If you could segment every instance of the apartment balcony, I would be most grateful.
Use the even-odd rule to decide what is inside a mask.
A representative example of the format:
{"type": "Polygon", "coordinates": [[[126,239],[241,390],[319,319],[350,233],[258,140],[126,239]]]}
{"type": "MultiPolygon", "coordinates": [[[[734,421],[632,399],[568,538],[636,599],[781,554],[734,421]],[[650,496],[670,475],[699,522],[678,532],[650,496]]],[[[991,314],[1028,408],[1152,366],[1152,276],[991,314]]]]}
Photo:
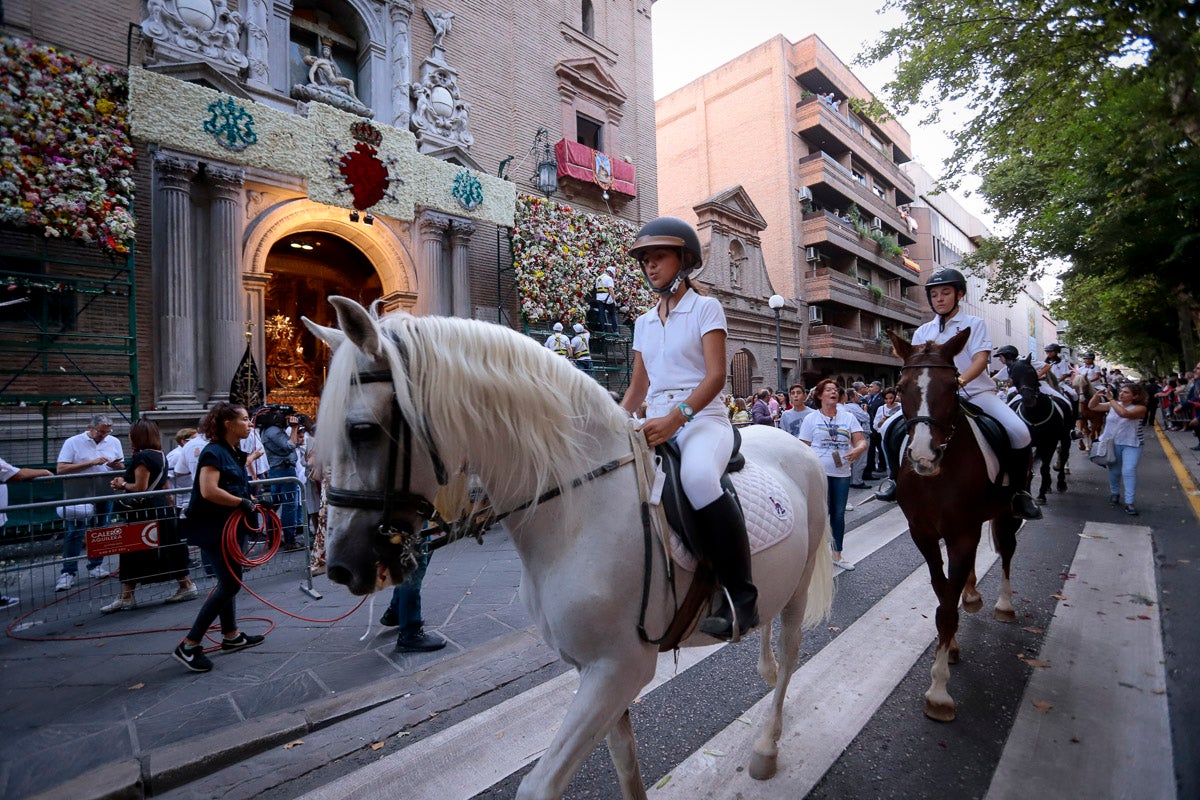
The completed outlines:
{"type": "Polygon", "coordinates": [[[873,193],[869,187],[859,182],[850,171],[825,152],[818,152],[799,158],[797,180],[800,185],[812,188],[817,194],[817,187],[824,186],[848,199],[846,205],[851,201],[857,204],[868,221],[873,215],[879,217],[897,232],[897,237],[901,245],[913,244],[916,240],[908,233],[907,223],[900,215],[898,209],[873,193]]]}
{"type": "Polygon", "coordinates": [[[802,101],[797,105],[794,116],[795,132],[827,152],[840,152],[851,150],[870,168],[889,179],[898,190],[897,205],[911,202],[915,197],[915,191],[912,187],[912,179],[901,170],[888,153],[865,134],[863,123],[836,110],[814,96],[802,101]]]}
{"type": "Polygon", "coordinates": [[[863,286],[853,277],[829,268],[818,267],[806,271],[802,285],[803,297],[808,304],[838,304],[851,307],[911,327],[919,326],[922,321],[922,310],[919,304],[906,298],[898,298],[885,294],[881,297],[868,286],[863,286]]]}
{"type": "Polygon", "coordinates": [[[891,342],[884,344],[874,337],[864,337],[860,331],[828,325],[811,325],[809,330],[807,351],[805,357],[809,359],[828,358],[871,363],[896,367],[900,366],[901,360],[893,354],[891,342]]]}
{"type": "Polygon", "coordinates": [[[825,245],[850,254],[861,260],[884,269],[892,276],[914,284],[920,282],[920,270],[907,265],[902,256],[892,257],[884,253],[873,240],[860,236],[855,226],[825,211],[806,212],[801,227],[801,238],[804,245],[818,247],[825,245]]]}

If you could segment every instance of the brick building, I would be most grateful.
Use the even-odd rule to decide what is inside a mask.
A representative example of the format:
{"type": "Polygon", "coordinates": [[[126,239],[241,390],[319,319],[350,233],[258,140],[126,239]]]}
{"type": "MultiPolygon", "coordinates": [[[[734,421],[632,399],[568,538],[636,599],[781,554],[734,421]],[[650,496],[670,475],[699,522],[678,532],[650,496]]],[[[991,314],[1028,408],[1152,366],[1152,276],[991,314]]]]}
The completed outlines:
{"type": "Polygon", "coordinates": [[[863,112],[872,95],[839,58],[815,35],[794,43],[779,35],[682,88],[657,101],[660,212],[695,220],[692,198],[705,197],[728,186],[740,185],[753,200],[766,224],[762,239],[762,252],[772,288],[799,310],[785,317],[785,382],[800,376],[809,385],[823,376],[838,376],[845,380],[895,378],[899,366],[883,330],[907,331],[920,324],[925,313],[918,269],[901,251],[915,242],[906,207],[916,198],[912,180],[898,166],[911,158],[910,136],[896,121],[874,121],[863,112]]]}
{"type": "Polygon", "coordinates": [[[0,34],[129,68],[129,121],[136,152],[134,303],[127,347],[139,378],[132,412],[153,410],[163,426],[194,421],[207,403],[225,396],[248,339],[276,400],[311,401],[319,391],[325,354],[298,321],[301,313],[328,325],[331,315],[325,296],[335,293],[422,313],[456,314],[519,324],[507,234],[517,192],[537,192],[533,178],[548,150],[556,155],[557,197],[576,207],[640,223],[657,215],[649,2],[642,0],[471,3],[400,0],[16,0],[0,9],[0,34]],[[602,164],[612,175],[607,193],[593,174],[602,164]]]}

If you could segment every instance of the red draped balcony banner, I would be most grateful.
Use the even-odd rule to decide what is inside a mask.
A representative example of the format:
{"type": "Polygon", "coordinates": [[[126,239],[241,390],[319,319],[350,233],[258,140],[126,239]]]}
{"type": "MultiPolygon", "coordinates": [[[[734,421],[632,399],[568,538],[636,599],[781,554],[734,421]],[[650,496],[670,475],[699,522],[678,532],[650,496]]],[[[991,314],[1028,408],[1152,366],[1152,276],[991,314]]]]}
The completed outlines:
{"type": "Polygon", "coordinates": [[[618,158],[605,157],[611,170],[611,186],[605,186],[603,168],[597,171],[597,155],[606,156],[585,145],[564,139],[558,142],[555,146],[559,177],[570,177],[582,182],[593,183],[630,197],[637,197],[635,166],[618,158]]]}
{"type": "Polygon", "coordinates": [[[908,257],[904,255],[903,262],[905,266],[919,274],[921,269],[919,264],[908,257]]]}

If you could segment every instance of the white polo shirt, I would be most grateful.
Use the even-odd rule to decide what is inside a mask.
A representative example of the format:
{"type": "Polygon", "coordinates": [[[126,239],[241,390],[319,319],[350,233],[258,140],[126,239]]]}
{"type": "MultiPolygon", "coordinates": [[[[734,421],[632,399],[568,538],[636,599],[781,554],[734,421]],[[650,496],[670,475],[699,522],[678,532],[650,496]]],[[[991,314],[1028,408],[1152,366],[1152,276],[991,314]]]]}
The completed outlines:
{"type": "Polygon", "coordinates": [[[0,529],[3,528],[7,521],[7,515],[4,511],[8,505],[8,494],[7,481],[19,473],[19,468],[0,458],[0,529]]]}
{"type": "MultiPolygon", "coordinates": [[[[633,349],[641,354],[650,382],[647,403],[654,406],[656,396],[674,390],[684,390],[681,400],[703,380],[706,374],[702,338],[707,333],[714,330],[728,331],[723,308],[715,298],[699,295],[690,289],[670,309],[665,327],[659,318],[657,306],[638,317],[634,327],[633,349]]],[[[718,408],[721,414],[727,414],[718,394],[705,409],[718,408]]],[[[703,409],[695,409],[697,414],[703,409]]]]}
{"type": "MultiPolygon", "coordinates": [[[[955,357],[954,362],[960,374],[969,368],[975,355],[983,350],[989,353],[993,350],[987,325],[981,318],[966,314],[960,309],[959,313],[946,322],[945,330],[939,331],[937,318],[920,326],[913,335],[912,344],[917,345],[929,342],[943,344],[955,335],[969,327],[971,331],[967,343],[955,357]]],[[[971,393],[984,392],[994,392],[996,387],[993,379],[985,370],[966,386],[971,393]]]]}
{"type": "Polygon", "coordinates": [[[100,457],[104,457],[105,463],[91,466],[79,470],[76,474],[101,473],[110,471],[107,462],[124,459],[121,443],[116,436],[109,434],[98,444],[85,432],[69,438],[64,442],[57,459],[58,463],[67,463],[74,464],[89,461],[100,457]]]}

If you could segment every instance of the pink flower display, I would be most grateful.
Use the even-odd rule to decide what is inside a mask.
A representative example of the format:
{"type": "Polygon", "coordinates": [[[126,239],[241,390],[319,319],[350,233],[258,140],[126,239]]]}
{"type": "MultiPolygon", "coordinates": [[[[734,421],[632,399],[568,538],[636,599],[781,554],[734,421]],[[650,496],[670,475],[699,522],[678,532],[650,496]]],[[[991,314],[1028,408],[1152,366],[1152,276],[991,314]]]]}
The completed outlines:
{"type": "Polygon", "coordinates": [[[609,266],[616,266],[615,289],[618,305],[626,319],[632,319],[654,305],[655,298],[645,285],[640,271],[627,253],[637,231],[633,224],[615,217],[579,212],[566,205],[538,197],[518,195],[514,225],[511,236],[514,262],[523,316],[528,324],[541,325],[560,321],[567,325],[585,320],[598,276],[609,266]]]}
{"type": "Polygon", "coordinates": [[[40,228],[46,237],[78,239],[117,253],[128,253],[134,237],[134,221],[131,211],[134,186],[134,152],[127,119],[127,79],[123,70],[66,54],[54,48],[0,36],[0,226],[40,228]]]}

